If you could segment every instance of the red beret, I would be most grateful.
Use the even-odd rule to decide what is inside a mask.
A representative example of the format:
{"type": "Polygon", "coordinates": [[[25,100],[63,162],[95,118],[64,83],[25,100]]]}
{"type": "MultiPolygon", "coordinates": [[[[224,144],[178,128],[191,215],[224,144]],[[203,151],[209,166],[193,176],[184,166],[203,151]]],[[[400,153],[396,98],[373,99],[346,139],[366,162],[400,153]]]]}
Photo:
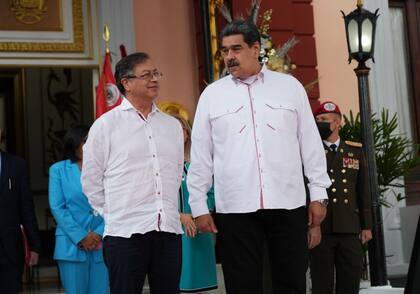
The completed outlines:
{"type": "Polygon", "coordinates": [[[327,102],[323,102],[314,112],[314,116],[315,116],[326,113],[336,113],[340,115],[341,115],[341,112],[338,106],[334,103],[330,101],[325,101],[327,102]]]}

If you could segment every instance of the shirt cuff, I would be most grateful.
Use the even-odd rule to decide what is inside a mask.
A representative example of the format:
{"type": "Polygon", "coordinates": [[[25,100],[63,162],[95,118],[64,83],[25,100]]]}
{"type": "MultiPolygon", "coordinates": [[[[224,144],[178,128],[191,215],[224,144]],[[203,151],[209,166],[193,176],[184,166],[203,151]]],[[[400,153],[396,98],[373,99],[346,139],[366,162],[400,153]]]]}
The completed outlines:
{"type": "Polygon", "coordinates": [[[311,202],[319,200],[328,199],[328,195],[326,189],[321,187],[313,186],[311,187],[309,187],[310,195],[311,202]]]}
{"type": "Polygon", "coordinates": [[[193,204],[190,204],[192,214],[194,218],[207,214],[209,214],[209,211],[206,200],[205,202],[193,204]]]}

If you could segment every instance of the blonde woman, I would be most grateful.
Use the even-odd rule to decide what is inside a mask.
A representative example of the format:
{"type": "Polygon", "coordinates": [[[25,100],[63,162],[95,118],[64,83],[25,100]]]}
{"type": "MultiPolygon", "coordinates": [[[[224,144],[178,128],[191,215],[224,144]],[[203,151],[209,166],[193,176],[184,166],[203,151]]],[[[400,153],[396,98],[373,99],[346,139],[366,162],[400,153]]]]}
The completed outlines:
{"type": "MultiPolygon", "coordinates": [[[[178,115],[172,115],[179,120],[182,126],[184,134],[184,147],[185,155],[184,170],[182,182],[180,190],[180,212],[181,221],[184,227],[185,232],[182,237],[182,267],[180,285],[181,292],[188,293],[198,293],[217,288],[216,264],[214,244],[214,236],[210,233],[202,233],[197,231],[191,212],[191,209],[188,203],[189,194],[187,189],[186,178],[188,172],[190,156],[191,136],[191,128],[187,120],[178,115]]],[[[214,210],[214,193],[212,188],[208,193],[208,206],[210,211],[214,210]]]]}

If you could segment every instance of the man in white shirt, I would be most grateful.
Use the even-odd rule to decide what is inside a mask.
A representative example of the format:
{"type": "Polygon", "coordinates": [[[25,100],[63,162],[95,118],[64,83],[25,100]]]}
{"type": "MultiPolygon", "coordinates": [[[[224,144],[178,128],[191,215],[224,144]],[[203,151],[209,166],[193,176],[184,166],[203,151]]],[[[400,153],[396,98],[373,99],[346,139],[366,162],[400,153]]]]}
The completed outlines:
{"type": "Polygon", "coordinates": [[[118,88],[125,97],[122,103],[96,120],[89,133],[87,142],[84,146],[84,158],[82,172],[82,182],[83,190],[95,211],[104,216],[105,226],[103,246],[105,261],[109,271],[111,293],[141,293],[146,273],[152,293],[168,294],[179,293],[179,284],[181,264],[181,237],[182,231],[178,209],[178,193],[182,177],[183,159],[183,132],[178,120],[161,112],[154,103],[159,91],[159,81],[162,76],[146,53],[134,53],[120,60],[116,66],[115,76],[118,88]]]}
{"type": "Polygon", "coordinates": [[[205,89],[199,100],[193,127],[191,165],[187,181],[190,194],[190,205],[198,227],[203,232],[218,232],[218,239],[227,293],[262,293],[262,276],[263,244],[267,241],[274,293],[305,294],[306,280],[305,276],[308,264],[308,247],[315,247],[320,241],[320,230],[311,230],[319,235],[308,235],[308,227],[319,227],[326,213],[327,187],[331,184],[326,170],[325,154],[304,87],[294,77],[270,71],[259,63],[260,37],[257,27],[252,23],[241,20],[234,20],[221,31],[221,52],[230,75],[215,82],[205,89]],[[217,228],[206,207],[206,193],[212,185],[214,175],[217,228]],[[309,181],[310,203],[307,211],[302,165],[309,181]]]}

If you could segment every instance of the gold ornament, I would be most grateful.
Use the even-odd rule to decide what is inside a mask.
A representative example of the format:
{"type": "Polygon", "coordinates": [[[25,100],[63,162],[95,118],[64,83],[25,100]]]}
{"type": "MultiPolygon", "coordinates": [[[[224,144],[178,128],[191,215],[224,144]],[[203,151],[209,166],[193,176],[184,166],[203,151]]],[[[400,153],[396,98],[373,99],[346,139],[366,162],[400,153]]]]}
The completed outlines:
{"type": "Polygon", "coordinates": [[[46,5],[44,0],[12,0],[10,4],[10,11],[14,13],[17,20],[24,24],[34,24],[40,22],[43,18],[48,9],[46,5]]]}
{"type": "Polygon", "coordinates": [[[159,109],[169,115],[172,115],[179,116],[186,121],[189,122],[189,117],[188,112],[186,108],[180,104],[176,102],[158,102],[157,105],[159,109]]]}

